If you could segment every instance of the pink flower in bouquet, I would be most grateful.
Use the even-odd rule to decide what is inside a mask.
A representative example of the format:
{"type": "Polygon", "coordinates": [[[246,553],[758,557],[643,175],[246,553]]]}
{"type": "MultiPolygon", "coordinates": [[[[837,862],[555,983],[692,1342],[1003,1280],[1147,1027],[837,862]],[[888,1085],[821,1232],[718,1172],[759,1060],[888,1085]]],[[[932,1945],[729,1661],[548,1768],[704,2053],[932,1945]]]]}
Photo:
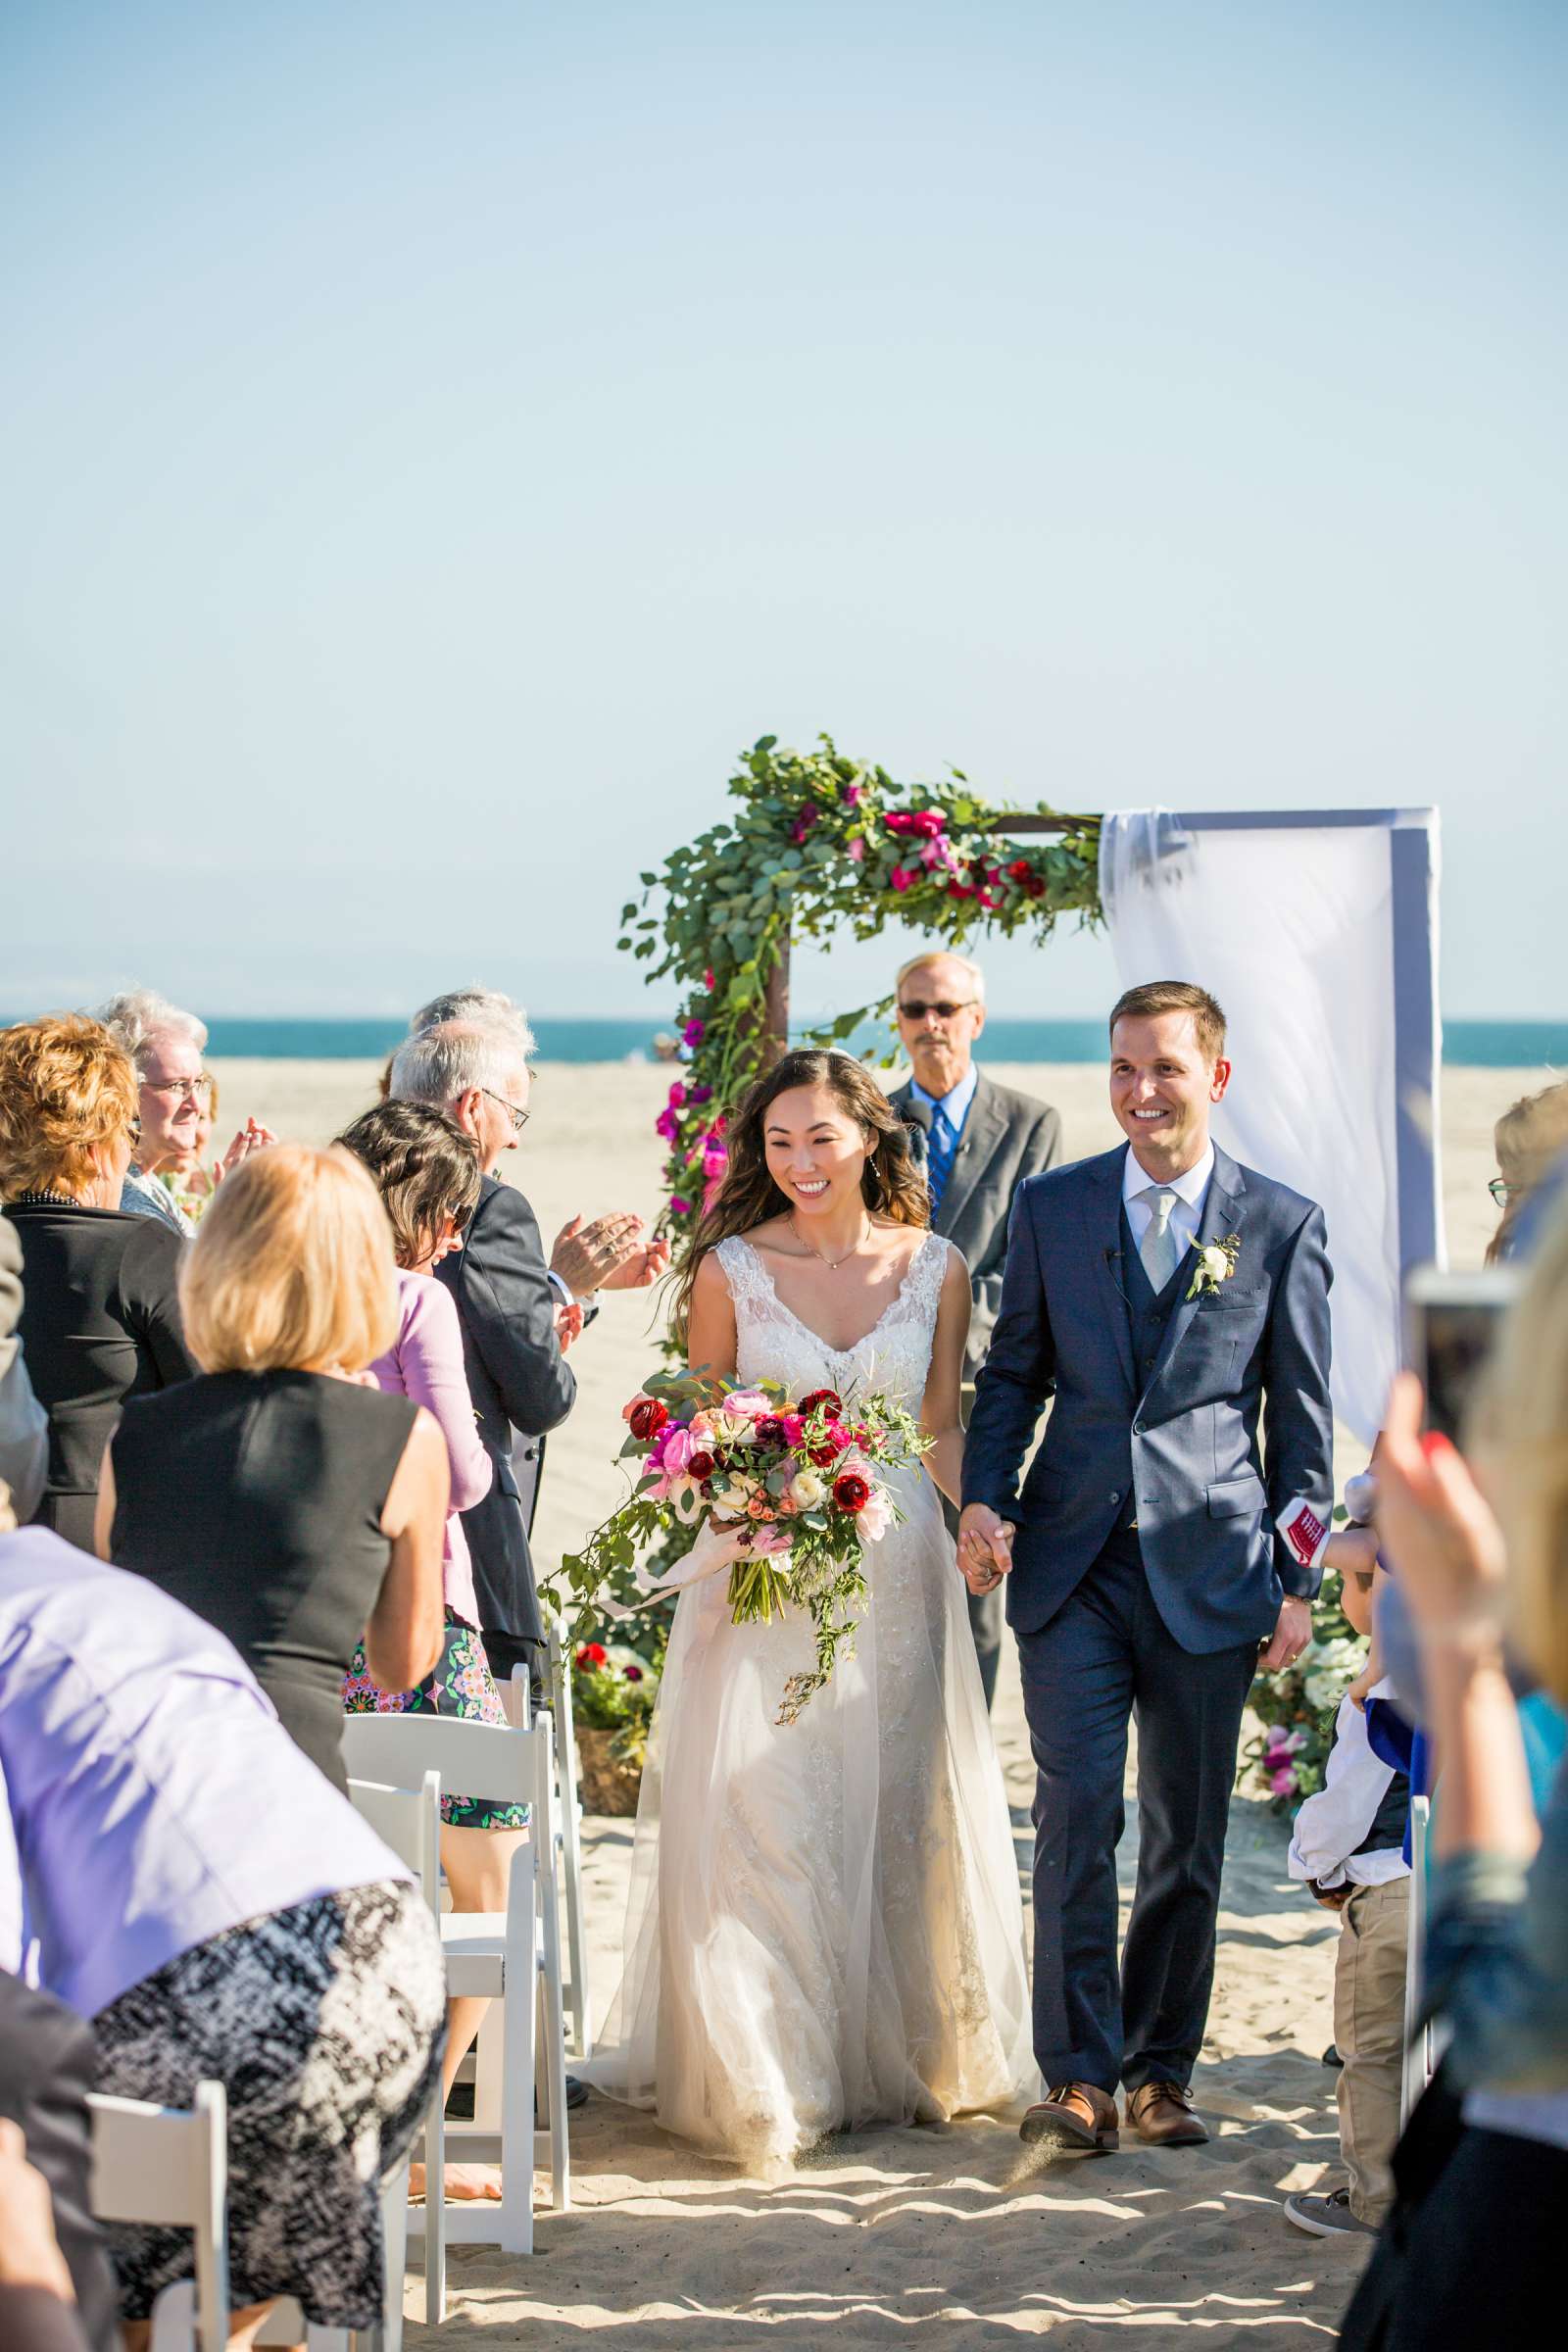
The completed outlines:
{"type": "Polygon", "coordinates": [[[1270,1787],[1275,1796],[1288,1797],[1296,1791],[1296,1773],[1294,1763],[1288,1761],[1278,1767],[1269,1774],[1270,1787]]]}
{"type": "Polygon", "coordinates": [[[790,1411],[779,1416],[784,1445],[792,1451],[800,1448],[804,1439],[804,1422],[801,1413],[790,1411]]]}
{"type": "Polygon", "coordinates": [[[660,1465],[667,1478],[687,1474],[690,1470],[691,1459],[698,1450],[688,1427],[672,1422],[660,1433],[656,1446],[660,1465]]]}
{"type": "Polygon", "coordinates": [[[679,1216],[684,1216],[691,1213],[692,1204],[690,1200],[678,1195],[672,1195],[669,1203],[671,1212],[679,1216]]]}
{"type": "Polygon", "coordinates": [[[897,892],[901,894],[908,890],[917,877],[916,873],[902,866],[895,866],[889,877],[891,887],[897,892]]]}
{"type": "Polygon", "coordinates": [[[655,1122],[656,1131],[664,1141],[674,1143],[678,1136],[678,1122],[675,1110],[665,1106],[658,1115],[655,1122]]]}
{"type": "Polygon", "coordinates": [[[746,1507],[748,1516],[756,1522],[770,1522],[777,1516],[773,1499],[763,1493],[752,1496],[746,1507]]]}
{"type": "Polygon", "coordinates": [[[765,1555],[773,1555],[790,1549],[794,1540],[793,1531],[774,1522],[758,1525],[754,1534],[751,1547],[754,1552],[765,1555]]]}
{"type": "Polygon", "coordinates": [[[763,1392],[755,1389],[734,1391],[723,1398],[723,1409],[733,1415],[742,1417],[749,1421],[755,1421],[772,1415],[773,1405],[763,1392]]]}
{"type": "Polygon", "coordinates": [[[847,856],[851,861],[858,863],[864,860],[865,845],[863,837],[858,836],[848,844],[847,856]]]}
{"type": "Polygon", "coordinates": [[[934,809],[887,812],[883,820],[888,831],[897,835],[930,839],[934,839],[946,830],[946,821],[941,812],[934,809]]]}
{"type": "Polygon", "coordinates": [[[872,1491],[866,1502],[857,1515],[857,1527],[862,1541],[872,1542],[877,1541],[886,1534],[892,1523],[891,1503],[885,1489],[876,1486],[872,1491]]]}
{"type": "Polygon", "coordinates": [[[685,1085],[678,1081],[670,1086],[667,1099],[669,1106],[677,1109],[684,1106],[688,1100],[688,1091],[685,1085]]]}

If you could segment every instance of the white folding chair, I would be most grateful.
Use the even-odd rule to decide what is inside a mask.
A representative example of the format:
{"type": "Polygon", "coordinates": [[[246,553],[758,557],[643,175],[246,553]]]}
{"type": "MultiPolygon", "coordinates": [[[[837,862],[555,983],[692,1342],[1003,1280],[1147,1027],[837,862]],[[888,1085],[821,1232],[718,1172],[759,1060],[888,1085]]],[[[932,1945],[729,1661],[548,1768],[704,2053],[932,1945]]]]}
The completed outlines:
{"type": "MultiPolygon", "coordinates": [[[[398,1857],[415,1870],[432,1916],[440,1915],[440,1776],[429,1770],[416,1790],[360,1780],[349,1781],[349,1795],[356,1809],[398,1857]]],[[[445,2318],[446,2284],[444,2204],[439,2187],[445,2175],[444,2100],[440,2080],[436,2082],[423,2126],[426,2195],[423,2215],[425,2324],[438,2326],[445,2318]]],[[[404,2260],[409,2225],[407,2162],[385,2182],[383,2216],[387,2268],[383,2328],[384,2352],[396,2352],[401,2330],[404,2260]]]]}
{"type": "Polygon", "coordinates": [[[229,2306],[227,2221],[226,2093],[221,2082],[198,2082],[190,2112],[101,2094],[89,2095],[93,2136],[91,2196],[93,2213],[100,2221],[179,2227],[194,2231],[195,2296],[184,2283],[165,2290],[154,2309],[153,2352],[198,2343],[202,2352],[222,2352],[228,2337],[229,2306]]]}
{"type": "Polygon", "coordinates": [[[534,2101],[548,2133],[553,2204],[563,2212],[570,2205],[559,1911],[553,1868],[555,1773],[552,1719],[545,1713],[525,1728],[490,1726],[434,1714],[365,1714],[344,1718],[344,1757],[353,1776],[397,1785],[435,1769],[445,1788],[471,1790],[500,1802],[524,1802],[532,1807],[530,1832],[513,1857],[507,1911],[499,1914],[442,1913],[440,1921],[450,1995],[501,2001],[502,2034],[498,2114],[489,2109],[481,2052],[472,2125],[454,2121],[445,2128],[448,2150],[502,2164],[503,2198],[446,2205],[443,2219],[447,2243],[498,2244],[508,2252],[533,2251],[534,2101]]]}
{"type": "MultiPolygon", "coordinates": [[[[558,1801],[554,1842],[564,1881],[568,1974],[564,1989],[564,2004],[572,2024],[571,2047],[576,2057],[592,2057],[593,2037],[580,1852],[581,1809],[578,1787],[578,1765],[571,1693],[570,1651],[563,1619],[554,1615],[547,1624],[549,1703],[554,1716],[558,1801]]],[[[512,1721],[527,1721],[527,1679],[521,1669],[514,1669],[511,1683],[501,1689],[512,1721]]]]}

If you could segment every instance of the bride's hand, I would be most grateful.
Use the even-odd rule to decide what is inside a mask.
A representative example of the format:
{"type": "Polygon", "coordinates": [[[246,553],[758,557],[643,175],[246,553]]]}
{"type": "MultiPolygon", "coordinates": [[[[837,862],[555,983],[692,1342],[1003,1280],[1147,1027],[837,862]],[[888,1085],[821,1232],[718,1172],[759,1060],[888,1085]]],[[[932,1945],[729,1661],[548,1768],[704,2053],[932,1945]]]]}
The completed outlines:
{"type": "Polygon", "coordinates": [[[966,1585],[978,1597],[994,1590],[1012,1567],[1011,1543],[1016,1528],[983,1503],[970,1503],[961,1512],[957,1544],[957,1563],[966,1585]]]}

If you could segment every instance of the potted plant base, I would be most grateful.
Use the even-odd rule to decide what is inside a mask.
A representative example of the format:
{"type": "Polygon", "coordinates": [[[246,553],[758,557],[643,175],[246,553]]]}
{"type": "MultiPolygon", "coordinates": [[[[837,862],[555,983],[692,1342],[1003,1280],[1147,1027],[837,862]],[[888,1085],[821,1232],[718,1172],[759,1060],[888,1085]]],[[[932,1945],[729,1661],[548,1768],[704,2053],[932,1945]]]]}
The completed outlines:
{"type": "Polygon", "coordinates": [[[618,1735],[615,1730],[578,1726],[576,1731],[579,1770],[579,1797],[585,1813],[613,1816],[634,1816],[637,1810],[642,1775],[640,1766],[622,1760],[610,1752],[618,1735]]]}

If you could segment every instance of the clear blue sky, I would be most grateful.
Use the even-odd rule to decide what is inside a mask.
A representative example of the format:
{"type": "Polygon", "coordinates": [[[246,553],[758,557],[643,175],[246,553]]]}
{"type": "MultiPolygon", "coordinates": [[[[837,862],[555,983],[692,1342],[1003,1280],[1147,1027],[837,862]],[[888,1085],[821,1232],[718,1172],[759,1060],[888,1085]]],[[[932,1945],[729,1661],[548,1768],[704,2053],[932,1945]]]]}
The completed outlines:
{"type": "MultiPolygon", "coordinates": [[[[1564,110],[1568,11],[1494,0],[948,4],[269,0],[255,6],[13,0],[0,22],[0,199],[4,212],[0,747],[5,778],[0,1004],[21,1012],[139,977],[210,1012],[400,1011],[435,987],[481,974],[550,1014],[639,1009],[641,977],[612,952],[616,909],[638,871],[715,814],[733,751],[764,730],[798,741],[818,729],[910,776],[959,762],[984,790],[1080,808],[1441,803],[1446,821],[1445,989],[1450,1014],[1562,1013],[1564,986],[1564,110]]],[[[1102,943],[994,956],[998,1009],[1046,1014],[1098,1010],[1111,975],[1102,943]]],[[[807,1005],[867,994],[903,940],[806,966],[807,1005]]]]}

